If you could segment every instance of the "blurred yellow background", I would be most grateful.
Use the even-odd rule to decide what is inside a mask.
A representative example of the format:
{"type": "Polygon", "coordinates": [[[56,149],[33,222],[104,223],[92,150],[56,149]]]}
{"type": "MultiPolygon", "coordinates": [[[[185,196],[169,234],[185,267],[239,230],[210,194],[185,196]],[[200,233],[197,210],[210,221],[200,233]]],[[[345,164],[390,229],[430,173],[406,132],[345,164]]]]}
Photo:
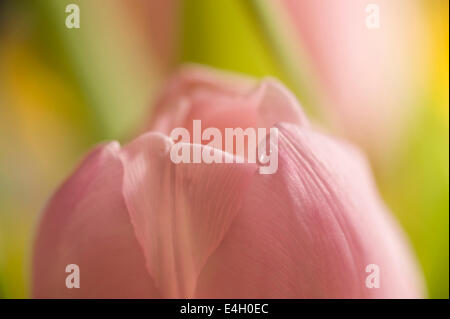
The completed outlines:
{"type": "Polygon", "coordinates": [[[311,1],[218,0],[210,1],[71,0],[13,1],[0,1],[0,298],[25,298],[29,296],[30,259],[34,233],[41,211],[50,195],[92,146],[104,140],[126,141],[139,131],[164,80],[177,65],[184,62],[195,62],[258,76],[275,75],[295,92],[308,114],[331,134],[340,135],[355,142],[367,153],[384,200],[400,221],[410,238],[424,272],[430,298],[448,298],[449,294],[449,56],[449,2],[441,0],[399,0],[393,5],[386,1],[345,0],[335,8],[327,3],[322,7],[311,1]],[[368,3],[380,3],[381,30],[366,31],[364,6],[368,3]],[[66,29],[66,4],[80,5],[80,29],[66,29]]]}

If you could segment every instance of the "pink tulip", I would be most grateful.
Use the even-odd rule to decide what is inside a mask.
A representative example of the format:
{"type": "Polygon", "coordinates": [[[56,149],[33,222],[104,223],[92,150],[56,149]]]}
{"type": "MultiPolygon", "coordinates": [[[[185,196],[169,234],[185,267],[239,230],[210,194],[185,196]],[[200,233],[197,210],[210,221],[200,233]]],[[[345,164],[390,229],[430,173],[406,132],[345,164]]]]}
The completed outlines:
{"type": "MultiPolygon", "coordinates": [[[[427,35],[424,11],[419,1],[399,0],[395,1],[383,0],[372,1],[350,0],[334,1],[312,0],[282,0],[286,15],[293,27],[293,33],[310,58],[313,69],[320,83],[324,112],[332,124],[348,137],[361,145],[379,160],[391,154],[393,149],[397,148],[403,132],[413,115],[415,102],[419,97],[426,83],[427,61],[432,60],[428,55],[427,35]],[[372,28],[365,23],[371,19],[371,14],[378,22],[379,28],[372,28]],[[375,5],[378,10],[375,16],[370,8],[375,5]]],[[[297,72],[303,71],[298,67],[297,72]]]]}
{"type": "MultiPolygon", "coordinates": [[[[158,103],[151,127],[155,131],[143,134],[122,148],[116,141],[96,147],[56,193],[46,207],[35,244],[33,266],[33,296],[39,298],[57,297],[64,298],[124,297],[157,298],[417,298],[423,297],[421,278],[402,232],[383,204],[376,190],[368,167],[360,153],[351,146],[314,131],[292,94],[274,80],[266,79],[259,83],[236,76],[224,75],[211,70],[188,67],[173,78],[158,103]],[[258,173],[258,163],[173,164],[168,155],[174,142],[166,136],[176,126],[189,126],[193,119],[200,119],[206,127],[279,127],[279,165],[276,174],[262,175],[258,173]],[[66,288],[67,264],[77,264],[80,270],[80,288],[66,288]],[[372,264],[379,266],[379,288],[368,288],[366,267],[372,264]]],[[[191,143],[191,149],[210,147],[191,143]]],[[[223,156],[232,157],[236,155],[223,152],[223,156]]]]}
{"type": "Polygon", "coordinates": [[[144,33],[152,49],[153,56],[157,62],[158,67],[162,67],[162,72],[172,68],[175,63],[177,56],[178,30],[181,29],[178,22],[180,21],[180,9],[181,3],[177,0],[167,0],[163,1],[157,0],[148,0],[144,1],[138,0],[123,0],[118,2],[119,6],[122,6],[122,10],[125,8],[130,11],[132,17],[137,25],[141,27],[139,31],[144,33]]]}

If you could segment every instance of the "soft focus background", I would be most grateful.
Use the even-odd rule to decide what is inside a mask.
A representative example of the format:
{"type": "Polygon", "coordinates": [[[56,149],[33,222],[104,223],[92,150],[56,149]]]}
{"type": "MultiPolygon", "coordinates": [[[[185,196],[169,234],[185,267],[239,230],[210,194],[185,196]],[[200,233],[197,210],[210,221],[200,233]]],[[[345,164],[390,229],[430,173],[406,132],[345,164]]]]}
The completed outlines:
{"type": "Polygon", "coordinates": [[[171,71],[182,62],[196,62],[261,77],[267,75],[278,77],[296,94],[311,118],[331,134],[344,137],[359,145],[367,154],[383,197],[410,237],[425,276],[429,298],[449,298],[449,2],[442,0],[344,0],[340,1],[302,0],[184,0],[153,1],[135,0],[41,0],[37,1],[3,0],[0,4],[0,298],[25,298],[29,296],[30,254],[35,230],[42,209],[50,195],[91,147],[100,141],[115,139],[124,143],[142,128],[156,94],[171,71]],[[67,29],[65,6],[71,3],[80,5],[81,29],[67,29]],[[370,29],[366,27],[367,3],[379,4],[380,29],[370,29]]]}

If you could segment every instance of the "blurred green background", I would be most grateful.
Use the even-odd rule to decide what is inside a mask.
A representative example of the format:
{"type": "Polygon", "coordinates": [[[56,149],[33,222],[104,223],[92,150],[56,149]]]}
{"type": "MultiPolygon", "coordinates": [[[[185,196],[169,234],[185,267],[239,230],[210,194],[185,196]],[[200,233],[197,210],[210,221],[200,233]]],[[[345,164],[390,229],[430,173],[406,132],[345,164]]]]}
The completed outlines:
{"type": "Polygon", "coordinates": [[[46,200],[87,151],[100,141],[113,139],[125,142],[140,131],[158,91],[171,71],[184,62],[196,62],[260,77],[270,75],[279,78],[295,93],[314,122],[332,134],[342,136],[359,145],[367,154],[383,197],[408,234],[423,270],[430,298],[449,298],[449,58],[449,1],[435,0],[366,1],[362,0],[329,1],[303,0],[266,1],[262,0],[195,0],[191,1],[91,0],[60,0],[0,1],[0,298],[27,298],[29,294],[30,259],[35,229],[46,200]],[[380,29],[368,30],[365,24],[367,3],[380,3],[380,29]],[[66,29],[66,4],[79,4],[81,21],[79,29],[66,29]]]}

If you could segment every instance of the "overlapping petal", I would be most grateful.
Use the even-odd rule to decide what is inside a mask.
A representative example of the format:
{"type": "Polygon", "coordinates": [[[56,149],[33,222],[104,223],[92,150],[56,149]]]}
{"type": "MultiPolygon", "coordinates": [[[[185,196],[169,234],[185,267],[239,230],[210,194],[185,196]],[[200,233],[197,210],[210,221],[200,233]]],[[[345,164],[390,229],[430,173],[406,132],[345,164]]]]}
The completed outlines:
{"type": "Polygon", "coordinates": [[[389,215],[378,196],[367,166],[358,152],[348,145],[331,139],[306,128],[282,123],[279,127],[279,167],[277,173],[272,175],[254,175],[243,205],[222,243],[211,257],[200,277],[197,292],[197,297],[228,298],[420,298],[422,294],[422,285],[416,266],[402,232],[389,215]],[[380,268],[380,288],[368,288],[365,283],[367,278],[366,267],[374,263],[380,268]]]}
{"type": "MultiPolygon", "coordinates": [[[[124,197],[139,241],[145,253],[148,268],[164,298],[193,298],[198,276],[207,259],[220,243],[238,211],[251,178],[256,168],[256,164],[228,164],[214,163],[210,164],[172,163],[169,157],[169,152],[172,142],[160,133],[147,133],[124,148],[122,159],[125,168],[123,188],[124,197]]],[[[190,145],[193,151],[208,147],[199,145],[190,145]]],[[[233,156],[223,152],[221,156],[233,156]]]]}
{"type": "Polygon", "coordinates": [[[96,148],[89,154],[80,166],[55,194],[46,207],[35,242],[33,264],[33,282],[32,295],[36,298],[154,298],[161,297],[146,269],[144,256],[135,235],[126,207],[122,191],[123,169],[118,155],[120,146],[113,142],[96,148]],[[70,289],[66,287],[66,278],[69,274],[65,272],[68,264],[77,264],[80,270],[80,288],[70,289]]]}
{"type": "Polygon", "coordinates": [[[169,135],[172,129],[178,127],[186,127],[192,134],[192,126],[193,120],[201,120],[203,128],[214,127],[220,129],[223,135],[225,128],[269,128],[279,122],[286,122],[307,125],[308,121],[294,95],[275,79],[265,78],[258,82],[253,79],[213,70],[205,67],[191,66],[185,66],[171,80],[158,102],[150,124],[150,129],[169,135]]]}

